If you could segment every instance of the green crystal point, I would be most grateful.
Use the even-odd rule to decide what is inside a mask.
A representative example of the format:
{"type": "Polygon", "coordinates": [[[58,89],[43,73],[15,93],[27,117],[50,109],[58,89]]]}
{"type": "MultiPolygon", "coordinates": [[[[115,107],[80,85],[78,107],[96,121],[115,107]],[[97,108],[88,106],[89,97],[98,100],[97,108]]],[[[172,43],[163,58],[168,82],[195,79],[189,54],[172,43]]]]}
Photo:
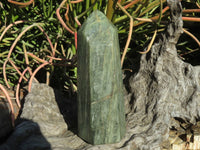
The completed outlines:
{"type": "Polygon", "coordinates": [[[122,75],[120,61],[120,54],[118,36],[117,30],[111,22],[107,18],[102,12],[96,10],[90,15],[86,21],[82,26],[78,32],[78,49],[77,53],[78,59],[78,135],[89,143],[94,144],[100,144],[115,143],[120,141],[125,133],[125,122],[124,101],[123,94],[122,75]]]}

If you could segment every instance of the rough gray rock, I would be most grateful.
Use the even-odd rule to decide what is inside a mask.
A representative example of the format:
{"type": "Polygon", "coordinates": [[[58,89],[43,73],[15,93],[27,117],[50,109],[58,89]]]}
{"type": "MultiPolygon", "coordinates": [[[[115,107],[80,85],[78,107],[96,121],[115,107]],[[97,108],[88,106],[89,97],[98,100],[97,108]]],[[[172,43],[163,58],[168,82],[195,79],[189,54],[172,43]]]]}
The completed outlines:
{"type": "Polygon", "coordinates": [[[31,120],[38,123],[44,136],[58,136],[62,134],[67,131],[68,128],[66,123],[63,117],[60,112],[59,108],[55,99],[54,90],[50,87],[45,84],[32,83],[31,92],[26,96],[24,106],[22,113],[20,117],[23,118],[31,120]]]}
{"type": "MultiPolygon", "coordinates": [[[[4,143],[0,146],[0,150],[36,150],[34,149],[43,150],[48,150],[52,149],[59,150],[71,150],[70,147],[75,145],[70,143],[70,136],[73,140],[73,138],[77,136],[68,131],[68,127],[62,114],[67,110],[59,108],[58,103],[61,105],[65,102],[57,102],[55,98],[54,90],[52,88],[45,84],[33,83],[31,88],[31,92],[26,96],[25,101],[19,121],[17,122],[16,127],[12,133],[4,143]]],[[[82,142],[77,142],[80,144],[82,142]]],[[[59,100],[61,99],[56,99],[59,100]]],[[[79,140],[74,140],[77,141],[79,140]]]]}
{"type": "MultiPolygon", "coordinates": [[[[54,95],[51,88],[42,84],[41,86],[44,90],[48,90],[51,92],[41,92],[40,95],[36,92],[30,97],[34,98],[23,107],[32,109],[30,112],[26,110],[27,115],[23,111],[23,117],[27,117],[37,122],[38,124],[30,122],[31,131],[35,130],[38,132],[28,132],[30,137],[34,138],[35,134],[39,133],[39,128],[41,125],[42,133],[40,135],[47,147],[42,147],[48,149],[49,144],[51,144],[51,149],[61,150],[70,148],[76,150],[113,150],[117,149],[124,150],[135,150],[139,149],[148,150],[158,150],[162,149],[162,145],[167,139],[169,135],[169,128],[173,126],[176,128],[177,124],[173,120],[174,117],[179,118],[186,122],[195,124],[200,115],[200,66],[192,66],[178,58],[175,45],[179,37],[182,32],[181,7],[179,0],[167,0],[168,3],[171,9],[171,20],[166,31],[159,37],[157,39],[153,45],[150,52],[141,56],[139,71],[132,76],[128,80],[126,99],[127,125],[127,130],[125,138],[117,144],[98,145],[94,146],[86,143],[69,130],[67,131],[66,125],[64,126],[63,120],[59,114],[57,106],[50,106],[57,104],[53,101],[54,95]],[[51,133],[44,133],[47,132],[45,123],[52,124],[59,124],[59,122],[63,125],[60,131],[48,131],[51,133]],[[42,111],[38,112],[34,112],[35,103],[38,103],[38,107],[42,111]],[[47,108],[45,110],[41,109],[39,103],[40,105],[47,108]],[[39,99],[45,100],[44,103],[38,100],[39,99]],[[51,112],[53,117],[51,119],[51,112]],[[51,120],[57,121],[56,123],[51,120]],[[42,118],[38,117],[41,115],[42,118]]],[[[13,133],[4,144],[0,146],[0,150],[4,150],[10,144],[16,144],[12,137],[21,137],[15,133],[28,133],[19,130],[20,126],[25,126],[26,123],[22,124],[23,122],[18,125],[13,133]]],[[[28,136],[22,136],[21,144],[26,142],[28,138],[23,138],[28,136]]],[[[54,128],[49,128],[50,130],[54,130],[54,128]]],[[[37,85],[39,89],[41,85],[37,85]]],[[[27,95],[27,99],[31,98],[27,95]]],[[[29,146],[33,145],[33,141],[29,146]]],[[[75,107],[71,106],[76,111],[75,107]]]]}

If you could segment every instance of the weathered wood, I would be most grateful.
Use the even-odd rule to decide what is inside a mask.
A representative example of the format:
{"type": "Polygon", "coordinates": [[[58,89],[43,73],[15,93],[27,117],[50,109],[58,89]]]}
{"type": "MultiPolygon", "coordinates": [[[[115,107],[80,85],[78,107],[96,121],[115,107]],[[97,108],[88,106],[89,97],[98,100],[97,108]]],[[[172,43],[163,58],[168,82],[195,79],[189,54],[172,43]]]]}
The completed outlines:
{"type": "Polygon", "coordinates": [[[81,28],[78,32],[78,90],[78,132],[79,136],[88,142],[92,144],[97,144],[114,143],[120,141],[125,133],[125,124],[124,101],[122,89],[122,76],[120,64],[120,58],[118,38],[117,30],[106,17],[104,14],[99,11],[94,11],[88,18],[81,28]]]}

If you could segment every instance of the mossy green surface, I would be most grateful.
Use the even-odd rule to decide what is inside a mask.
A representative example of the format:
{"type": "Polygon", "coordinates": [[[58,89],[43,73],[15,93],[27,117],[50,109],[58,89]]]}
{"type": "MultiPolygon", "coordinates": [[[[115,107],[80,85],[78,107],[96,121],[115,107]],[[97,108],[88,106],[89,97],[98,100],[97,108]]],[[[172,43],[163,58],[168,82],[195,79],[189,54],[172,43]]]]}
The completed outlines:
{"type": "Polygon", "coordinates": [[[125,122],[124,103],[122,81],[122,75],[120,63],[120,56],[118,36],[117,31],[113,24],[109,21],[103,13],[97,10],[91,14],[78,32],[78,49],[77,53],[78,57],[78,132],[79,136],[88,142],[92,144],[102,144],[119,142],[125,134],[125,122]]]}

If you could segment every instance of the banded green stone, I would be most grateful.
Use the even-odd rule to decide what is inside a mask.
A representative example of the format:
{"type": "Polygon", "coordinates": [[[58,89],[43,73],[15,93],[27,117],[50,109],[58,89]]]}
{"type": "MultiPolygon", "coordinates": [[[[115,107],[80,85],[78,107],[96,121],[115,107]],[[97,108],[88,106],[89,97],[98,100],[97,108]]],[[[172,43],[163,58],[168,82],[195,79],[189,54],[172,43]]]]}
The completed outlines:
{"type": "Polygon", "coordinates": [[[124,103],[122,81],[122,75],[120,61],[120,53],[118,39],[118,35],[117,31],[115,27],[107,18],[102,12],[96,10],[90,15],[86,21],[82,26],[78,32],[78,49],[77,53],[78,59],[78,135],[87,142],[91,144],[100,144],[115,143],[121,140],[125,133],[125,120],[124,103]]]}

